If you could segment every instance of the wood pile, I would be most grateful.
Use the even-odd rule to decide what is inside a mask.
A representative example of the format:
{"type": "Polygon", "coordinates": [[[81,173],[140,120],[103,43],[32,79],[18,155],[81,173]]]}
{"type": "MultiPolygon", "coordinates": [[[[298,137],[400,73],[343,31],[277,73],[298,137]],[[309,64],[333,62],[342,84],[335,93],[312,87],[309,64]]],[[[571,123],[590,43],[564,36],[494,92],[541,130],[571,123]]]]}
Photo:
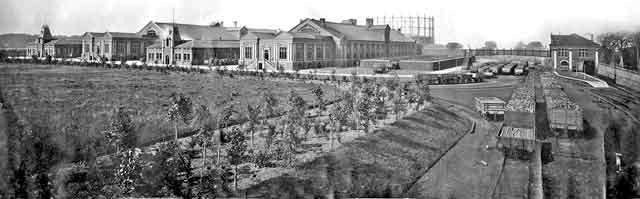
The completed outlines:
{"type": "MultiPolygon", "coordinates": [[[[533,113],[535,110],[535,95],[534,88],[531,86],[524,86],[515,89],[510,100],[506,107],[507,111],[526,112],[533,113]]],[[[525,85],[529,85],[529,83],[525,82],[525,85]]]]}

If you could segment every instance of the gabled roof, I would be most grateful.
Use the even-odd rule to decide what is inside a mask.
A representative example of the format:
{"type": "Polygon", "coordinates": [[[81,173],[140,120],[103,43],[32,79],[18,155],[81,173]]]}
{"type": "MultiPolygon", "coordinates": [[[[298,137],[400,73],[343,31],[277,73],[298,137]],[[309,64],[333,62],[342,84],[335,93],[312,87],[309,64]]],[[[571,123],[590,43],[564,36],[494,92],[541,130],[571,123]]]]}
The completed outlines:
{"type": "Polygon", "coordinates": [[[574,33],[575,34],[565,35],[551,35],[551,41],[550,46],[569,46],[588,47],[598,47],[600,46],[596,43],[592,41],[574,33]]]}
{"type": "Polygon", "coordinates": [[[160,28],[162,33],[158,35],[167,35],[173,26],[177,27],[180,34],[182,40],[239,40],[239,35],[231,32],[222,27],[216,27],[199,25],[187,24],[152,22],[160,28]]]}
{"type": "Polygon", "coordinates": [[[211,40],[192,40],[194,41],[189,41],[179,45],[175,47],[178,48],[235,48],[239,47],[239,41],[233,41],[225,40],[227,41],[211,40]]]}
{"type": "MultiPolygon", "coordinates": [[[[340,23],[325,21],[324,23],[318,20],[312,19],[307,19],[300,24],[302,24],[310,22],[337,37],[342,38],[349,40],[366,41],[385,41],[385,29],[389,26],[385,25],[378,25],[370,26],[356,25],[349,23],[340,23]]],[[[389,40],[396,42],[416,42],[410,38],[405,36],[397,30],[390,29],[390,36],[389,40]]]]}

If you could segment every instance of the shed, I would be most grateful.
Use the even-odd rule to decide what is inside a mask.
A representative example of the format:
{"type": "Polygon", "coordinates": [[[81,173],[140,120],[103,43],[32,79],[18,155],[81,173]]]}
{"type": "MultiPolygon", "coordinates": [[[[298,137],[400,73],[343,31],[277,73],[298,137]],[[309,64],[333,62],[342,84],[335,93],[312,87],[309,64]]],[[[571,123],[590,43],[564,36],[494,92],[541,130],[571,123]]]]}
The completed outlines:
{"type": "Polygon", "coordinates": [[[496,97],[476,97],[474,98],[476,110],[484,117],[487,118],[492,118],[495,120],[501,120],[504,118],[506,102],[496,97]]]}

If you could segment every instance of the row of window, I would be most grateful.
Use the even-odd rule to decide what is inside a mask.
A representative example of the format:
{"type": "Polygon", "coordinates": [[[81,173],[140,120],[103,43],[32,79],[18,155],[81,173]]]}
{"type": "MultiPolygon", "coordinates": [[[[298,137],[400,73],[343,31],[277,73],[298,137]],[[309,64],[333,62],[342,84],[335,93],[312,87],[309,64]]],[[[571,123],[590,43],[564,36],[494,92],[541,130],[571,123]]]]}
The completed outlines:
{"type": "Polygon", "coordinates": [[[589,50],[587,49],[555,49],[557,50],[557,54],[558,56],[567,57],[569,56],[569,52],[571,51],[576,52],[571,56],[584,57],[588,57],[589,55],[589,50]]]}
{"type": "MultiPolygon", "coordinates": [[[[177,60],[183,60],[187,61],[191,60],[191,54],[183,54],[177,53],[179,54],[174,54],[174,59],[177,60]]],[[[148,53],[147,56],[150,59],[158,59],[158,60],[162,58],[162,53],[148,53]]]]}
{"type": "MultiPolygon", "coordinates": [[[[324,59],[325,54],[324,49],[324,45],[318,45],[306,44],[306,57],[305,54],[305,44],[294,44],[295,52],[295,56],[296,60],[315,60],[313,59],[319,60],[324,59]]],[[[277,54],[279,59],[284,60],[288,59],[288,47],[279,47],[277,54]]],[[[244,47],[244,58],[249,59],[253,59],[253,47],[244,47]]],[[[270,49],[266,49],[265,58],[270,59],[269,50],[270,49]]]]}

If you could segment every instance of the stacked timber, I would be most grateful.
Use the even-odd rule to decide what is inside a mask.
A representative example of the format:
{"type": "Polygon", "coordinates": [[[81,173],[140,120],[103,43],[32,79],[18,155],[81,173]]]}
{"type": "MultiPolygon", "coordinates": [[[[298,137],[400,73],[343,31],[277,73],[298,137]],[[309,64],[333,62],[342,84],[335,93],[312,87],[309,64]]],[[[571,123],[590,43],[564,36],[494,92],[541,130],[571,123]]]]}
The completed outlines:
{"type": "Polygon", "coordinates": [[[534,82],[530,75],[525,78],[523,85],[515,89],[509,101],[506,106],[505,115],[505,125],[516,128],[533,128],[535,121],[535,97],[534,82]]]}
{"type": "Polygon", "coordinates": [[[574,131],[579,132],[583,131],[583,112],[580,106],[572,101],[564,91],[563,91],[561,86],[553,75],[549,73],[546,73],[541,76],[541,80],[543,84],[543,92],[545,96],[545,100],[547,105],[547,115],[550,128],[556,132],[569,131],[574,131]]]}
{"type": "Polygon", "coordinates": [[[536,138],[535,132],[533,128],[519,128],[508,126],[503,126],[500,131],[498,135],[498,147],[503,149],[518,150],[532,152],[535,150],[536,138]]]}

